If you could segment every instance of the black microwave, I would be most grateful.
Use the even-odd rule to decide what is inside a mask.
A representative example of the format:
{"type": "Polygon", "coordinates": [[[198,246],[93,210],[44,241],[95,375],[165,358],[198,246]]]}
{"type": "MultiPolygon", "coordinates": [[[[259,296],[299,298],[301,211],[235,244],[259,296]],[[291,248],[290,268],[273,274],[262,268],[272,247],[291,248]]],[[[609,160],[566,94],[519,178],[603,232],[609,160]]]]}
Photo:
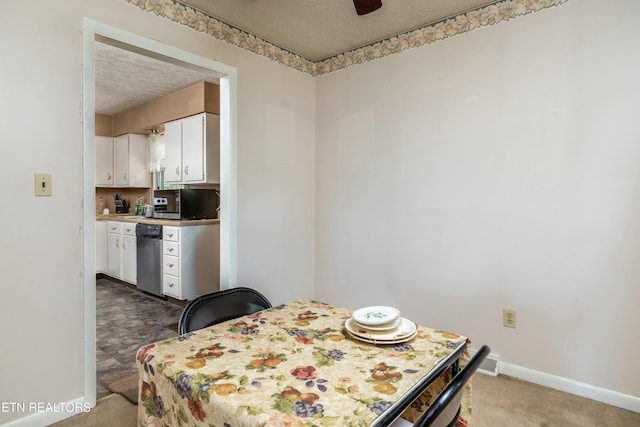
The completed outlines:
{"type": "Polygon", "coordinates": [[[218,218],[219,194],[217,190],[213,189],[175,189],[173,190],[156,190],[153,195],[154,205],[154,210],[153,217],[160,219],[175,219],[179,220],[200,219],[214,219],[218,218]]]}

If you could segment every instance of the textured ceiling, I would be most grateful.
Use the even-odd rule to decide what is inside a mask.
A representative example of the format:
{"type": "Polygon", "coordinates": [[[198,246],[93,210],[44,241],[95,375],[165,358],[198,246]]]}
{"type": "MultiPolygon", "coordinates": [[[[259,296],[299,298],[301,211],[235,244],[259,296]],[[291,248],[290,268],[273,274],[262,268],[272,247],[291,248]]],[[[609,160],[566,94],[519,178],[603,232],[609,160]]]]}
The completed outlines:
{"type": "Polygon", "coordinates": [[[95,42],[95,113],[110,115],[121,112],[159,97],[191,85],[200,81],[218,82],[217,78],[209,73],[191,69],[138,53],[104,43],[95,42]]]}
{"type": "Polygon", "coordinates": [[[369,14],[358,17],[352,0],[178,0],[187,5],[310,60],[315,62],[399,34],[478,8],[494,3],[497,0],[382,0],[383,7],[369,14]]]}

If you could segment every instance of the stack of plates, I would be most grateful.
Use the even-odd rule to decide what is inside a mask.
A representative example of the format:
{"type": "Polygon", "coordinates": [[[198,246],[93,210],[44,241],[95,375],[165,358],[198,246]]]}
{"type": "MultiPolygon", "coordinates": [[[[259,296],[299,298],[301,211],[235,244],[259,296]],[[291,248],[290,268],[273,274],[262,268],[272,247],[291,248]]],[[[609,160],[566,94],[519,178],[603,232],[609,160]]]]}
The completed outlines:
{"type": "Polygon", "coordinates": [[[345,323],[345,328],[349,334],[354,338],[365,342],[377,344],[393,344],[405,342],[415,337],[417,333],[417,328],[414,322],[400,316],[400,312],[397,308],[385,306],[373,306],[361,308],[355,311],[351,318],[347,319],[345,323]]]}

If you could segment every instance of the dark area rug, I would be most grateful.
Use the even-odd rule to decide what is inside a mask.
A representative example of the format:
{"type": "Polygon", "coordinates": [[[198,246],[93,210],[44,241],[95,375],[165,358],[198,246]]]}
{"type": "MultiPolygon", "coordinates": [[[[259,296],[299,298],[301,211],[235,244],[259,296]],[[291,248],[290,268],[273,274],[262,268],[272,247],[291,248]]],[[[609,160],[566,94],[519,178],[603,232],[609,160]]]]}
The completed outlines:
{"type": "Polygon", "coordinates": [[[106,388],[110,391],[121,395],[127,399],[130,402],[137,405],[138,401],[138,374],[128,375],[110,382],[106,384],[106,388]]]}

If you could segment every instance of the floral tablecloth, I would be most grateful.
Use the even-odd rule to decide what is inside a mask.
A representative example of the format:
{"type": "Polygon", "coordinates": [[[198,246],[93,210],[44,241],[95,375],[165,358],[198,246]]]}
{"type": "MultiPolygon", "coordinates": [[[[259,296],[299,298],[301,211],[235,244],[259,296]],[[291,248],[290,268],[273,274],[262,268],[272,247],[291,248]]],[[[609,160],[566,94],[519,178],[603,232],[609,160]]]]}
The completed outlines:
{"type": "MultiPolygon", "coordinates": [[[[297,300],[286,304],[173,338],[147,345],[139,349],[137,355],[139,378],[138,426],[260,426],[320,426],[361,427],[368,426],[438,363],[467,339],[459,335],[418,326],[418,335],[410,341],[395,345],[374,345],[355,340],[344,330],[344,323],[352,314],[351,310],[308,300],[297,300]]],[[[402,415],[413,422],[443,387],[451,374],[446,372],[402,415]]],[[[466,393],[459,425],[467,425],[470,412],[470,387],[466,393]]],[[[468,360],[468,351],[463,354],[462,365],[468,360]]]]}

